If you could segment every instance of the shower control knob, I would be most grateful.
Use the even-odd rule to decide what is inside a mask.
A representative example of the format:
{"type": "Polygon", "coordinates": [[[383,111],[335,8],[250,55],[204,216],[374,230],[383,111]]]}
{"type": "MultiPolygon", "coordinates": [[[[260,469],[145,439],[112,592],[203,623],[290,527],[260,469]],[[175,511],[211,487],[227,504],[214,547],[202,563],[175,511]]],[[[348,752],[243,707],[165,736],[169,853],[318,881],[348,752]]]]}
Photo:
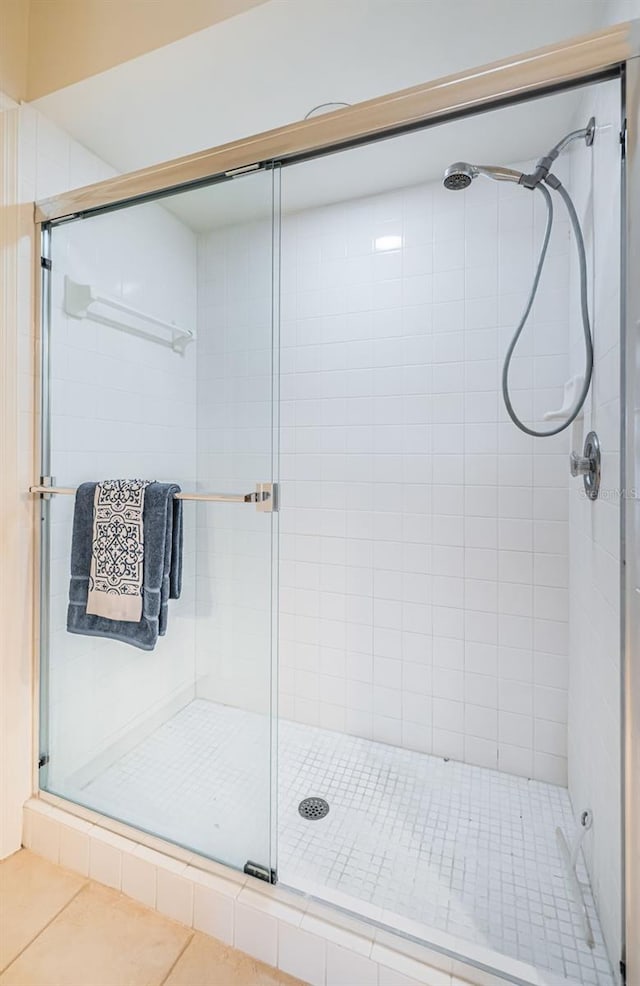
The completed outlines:
{"type": "Polygon", "coordinates": [[[572,477],[584,476],[590,474],[592,470],[592,460],[584,456],[579,456],[576,452],[572,452],[570,456],[570,469],[572,477]]]}
{"type": "Polygon", "coordinates": [[[598,436],[592,431],[586,437],[582,456],[575,452],[570,453],[570,472],[573,477],[582,476],[586,495],[591,500],[597,499],[599,491],[601,468],[601,456],[598,436]]]}

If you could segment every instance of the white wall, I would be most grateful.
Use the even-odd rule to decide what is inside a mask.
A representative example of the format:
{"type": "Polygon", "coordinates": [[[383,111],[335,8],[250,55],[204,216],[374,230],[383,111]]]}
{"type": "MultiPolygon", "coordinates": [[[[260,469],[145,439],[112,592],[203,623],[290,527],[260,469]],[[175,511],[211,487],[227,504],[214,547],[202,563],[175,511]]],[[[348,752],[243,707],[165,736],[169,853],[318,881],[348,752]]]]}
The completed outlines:
{"type": "MultiPolygon", "coordinates": [[[[592,502],[583,495],[582,481],[572,483],[569,508],[570,530],[570,586],[569,789],[576,814],[586,808],[593,810],[594,825],[585,842],[585,851],[604,933],[614,967],[620,956],[621,847],[620,842],[621,811],[620,766],[621,741],[620,694],[620,381],[620,209],[619,192],[620,150],[620,84],[611,82],[586,92],[578,127],[592,114],[596,115],[598,130],[592,153],[585,154],[582,144],[571,153],[571,189],[579,211],[590,260],[590,302],[593,321],[595,360],[593,383],[582,423],[574,429],[573,446],[580,454],[586,433],[593,428],[598,434],[602,450],[602,487],[598,501],[592,502]]],[[[577,290],[572,294],[571,347],[572,372],[581,372],[583,361],[577,290]]],[[[572,259],[572,284],[577,284],[577,266],[572,259]]]]}
{"type": "MultiPolygon", "coordinates": [[[[85,480],[129,475],[178,482],[191,487],[195,480],[195,346],[183,356],[91,321],[67,317],[63,308],[64,274],[95,285],[98,291],[188,327],[196,324],[196,260],[194,235],[160,205],[148,205],[64,226],[52,232],[51,422],[52,472],[60,486],[74,486],[85,480]]],[[[195,602],[195,524],[185,523],[185,581],[182,600],[171,605],[168,634],[151,654],[112,641],[68,634],[65,629],[73,500],[59,497],[51,502],[52,529],[49,783],[64,794],[71,773],[101,753],[124,734],[194,686],[195,602]]],[[[34,110],[22,109],[22,167],[24,199],[32,200],[109,176],[109,169],[34,110]]]]}
{"type": "Polygon", "coordinates": [[[32,651],[33,647],[31,574],[33,561],[33,528],[31,504],[26,489],[32,477],[32,465],[29,453],[33,424],[33,392],[31,300],[24,268],[30,256],[33,211],[25,205],[20,195],[19,146],[20,108],[0,91],[0,180],[2,203],[0,210],[0,362],[2,377],[0,392],[0,595],[2,602],[2,632],[0,636],[0,746],[2,760],[0,790],[0,859],[19,848],[22,828],[22,805],[30,793],[33,758],[31,710],[32,704],[32,651]]]}
{"type": "Polygon", "coordinates": [[[609,24],[613,24],[636,18],[640,18],[640,0],[610,0],[603,9],[603,23],[609,24]]]}
{"type": "MultiPolygon", "coordinates": [[[[284,217],[282,245],[282,438],[280,714],[297,720],[559,783],[566,783],[567,591],[567,440],[563,437],[540,444],[519,434],[507,419],[497,394],[501,353],[528,291],[542,217],[533,198],[521,189],[479,181],[466,196],[425,185],[284,217]],[[373,240],[386,234],[403,237],[402,249],[376,252],[373,240]]],[[[566,289],[569,244],[567,224],[559,220],[531,330],[512,371],[518,407],[530,416],[559,405],[567,369],[568,293],[566,289]]],[[[218,322],[224,324],[239,275],[232,257],[257,250],[257,226],[246,225],[204,237],[205,248],[226,251],[227,265],[218,290],[218,322]]],[[[247,367],[237,363],[226,414],[231,422],[246,409],[237,387],[247,383],[247,367]]],[[[203,405],[198,425],[216,435],[221,453],[230,434],[203,405]]],[[[203,354],[216,327],[199,322],[203,354]]],[[[286,207],[287,172],[283,173],[283,200],[286,207]]],[[[228,700],[244,704],[238,692],[228,700]]]]}

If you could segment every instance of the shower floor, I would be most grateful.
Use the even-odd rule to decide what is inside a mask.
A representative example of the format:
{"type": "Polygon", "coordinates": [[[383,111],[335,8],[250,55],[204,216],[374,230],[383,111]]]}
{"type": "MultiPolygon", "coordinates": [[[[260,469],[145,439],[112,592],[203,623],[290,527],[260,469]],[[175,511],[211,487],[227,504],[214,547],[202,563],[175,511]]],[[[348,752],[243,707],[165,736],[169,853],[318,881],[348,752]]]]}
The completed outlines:
{"type": "MultiPolygon", "coordinates": [[[[584,866],[578,868],[597,945],[592,949],[585,945],[579,914],[567,888],[554,830],[560,825],[572,840],[576,825],[566,789],[292,722],[279,722],[279,771],[278,876],[281,883],[366,913],[376,920],[429,940],[429,928],[453,937],[460,952],[471,941],[580,984],[611,986],[613,980],[584,866]],[[326,798],[331,809],[325,818],[307,821],[298,814],[298,802],[308,796],[326,798]]],[[[196,699],[74,794],[78,800],[115,817],[239,866],[267,843],[266,824],[269,783],[266,754],[269,732],[264,717],[196,699]]]]}

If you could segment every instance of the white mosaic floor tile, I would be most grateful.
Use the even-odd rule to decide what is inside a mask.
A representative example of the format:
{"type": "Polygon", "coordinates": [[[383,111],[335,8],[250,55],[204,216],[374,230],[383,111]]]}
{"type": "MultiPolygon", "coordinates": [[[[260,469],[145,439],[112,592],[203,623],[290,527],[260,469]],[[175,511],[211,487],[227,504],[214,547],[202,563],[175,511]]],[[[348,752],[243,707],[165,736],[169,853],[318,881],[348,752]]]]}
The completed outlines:
{"type": "MultiPolygon", "coordinates": [[[[292,722],[279,722],[279,785],[278,874],[280,882],[293,887],[320,886],[353,900],[356,912],[360,901],[556,973],[581,984],[612,986],[613,981],[584,865],[579,868],[597,946],[592,950],[584,943],[579,914],[569,895],[554,832],[560,824],[572,839],[576,825],[566,789],[292,722]],[[314,795],[329,801],[330,813],[321,820],[307,821],[297,813],[300,800],[314,795]]],[[[268,857],[269,723],[261,716],[197,699],[83,788],[76,799],[100,811],[237,866],[249,859],[265,863],[268,857]]]]}

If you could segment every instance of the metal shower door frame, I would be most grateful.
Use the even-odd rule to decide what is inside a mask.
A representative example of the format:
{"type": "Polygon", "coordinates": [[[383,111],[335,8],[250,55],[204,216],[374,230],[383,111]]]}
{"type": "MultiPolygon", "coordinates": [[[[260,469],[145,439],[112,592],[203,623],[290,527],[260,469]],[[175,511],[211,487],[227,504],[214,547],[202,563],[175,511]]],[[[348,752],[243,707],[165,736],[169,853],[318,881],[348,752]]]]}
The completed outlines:
{"type": "Polygon", "coordinates": [[[640,278],[640,56],[626,60],[622,74],[622,112],[625,123],[622,163],[621,283],[621,459],[621,524],[620,535],[621,557],[621,636],[622,658],[621,702],[622,717],[623,859],[623,919],[626,931],[623,941],[623,971],[630,986],[640,981],[640,278]]]}
{"type": "Polygon", "coordinates": [[[36,203],[34,221],[43,224],[175,193],[182,187],[189,187],[253,170],[275,161],[282,164],[416,129],[541,95],[619,73],[626,61],[640,54],[640,19],[621,23],[591,33],[441,78],[268,131],[54,196],[36,203]]]}

